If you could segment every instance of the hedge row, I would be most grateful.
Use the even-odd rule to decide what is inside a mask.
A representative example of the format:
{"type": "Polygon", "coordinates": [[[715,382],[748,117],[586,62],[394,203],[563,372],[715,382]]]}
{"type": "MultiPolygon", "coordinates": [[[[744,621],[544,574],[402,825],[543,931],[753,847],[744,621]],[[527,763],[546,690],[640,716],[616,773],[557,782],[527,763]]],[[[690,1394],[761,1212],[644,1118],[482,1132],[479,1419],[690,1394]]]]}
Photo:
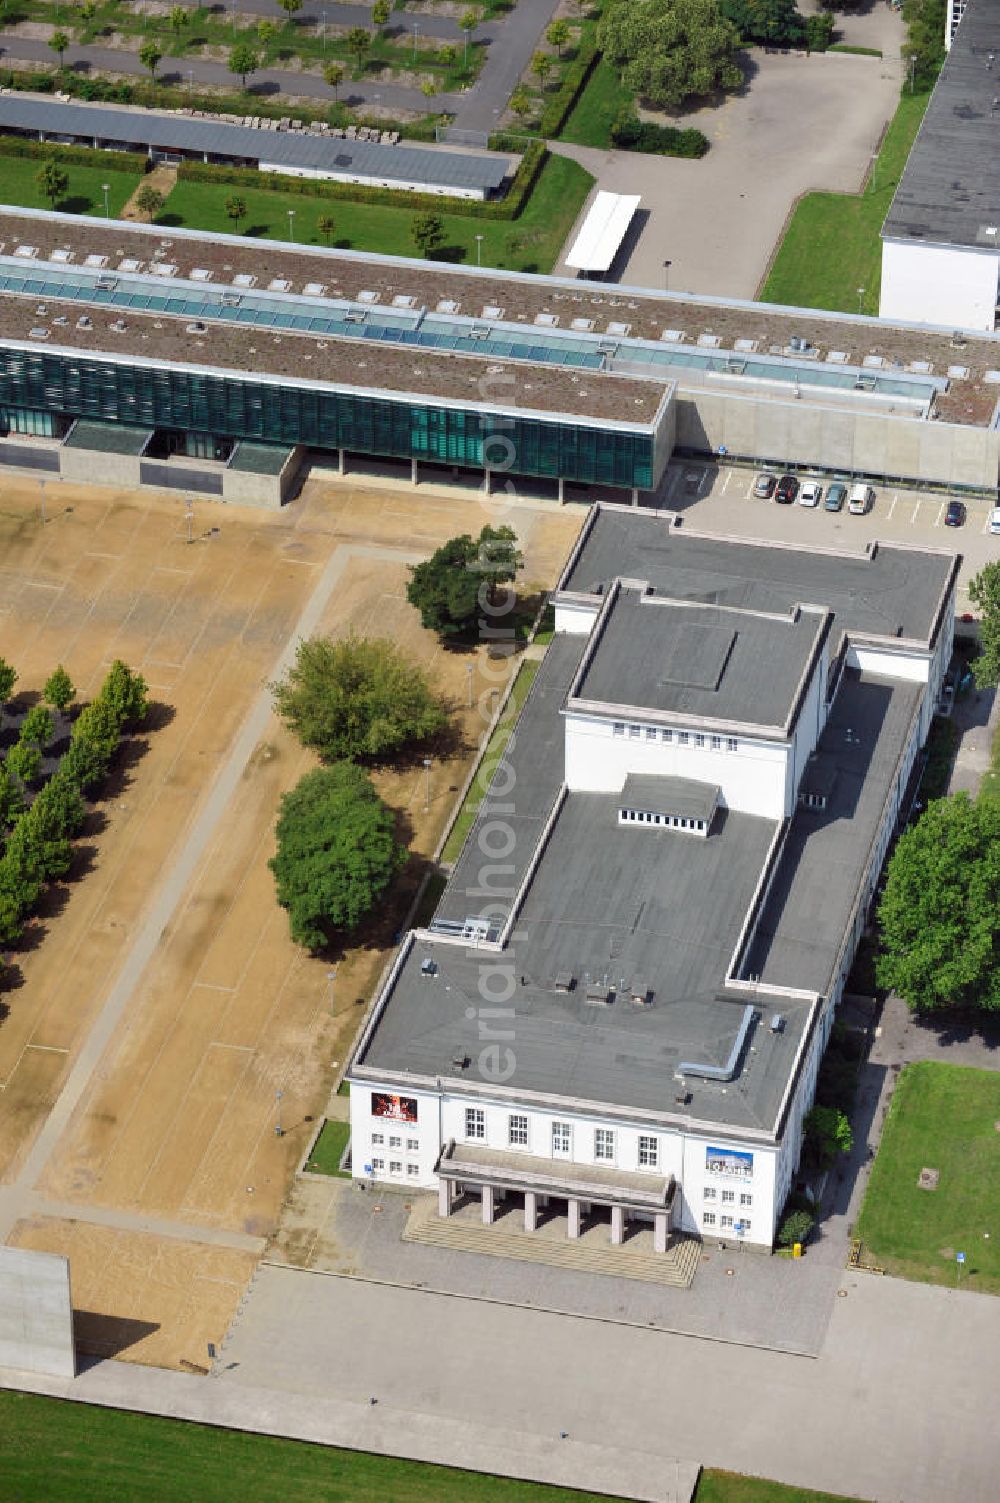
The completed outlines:
{"type": "Polygon", "coordinates": [[[35,907],[47,882],[66,873],[72,858],[71,838],[79,832],[85,817],[84,795],[95,791],[106,776],[125,730],[142,722],[147,710],[147,685],[121,661],[114,662],[96,698],[81,711],[74,724],[69,745],[54,774],[15,823],[0,861],[0,944],[12,944],[20,938],[24,921],[35,907]]]}
{"type": "Polygon", "coordinates": [[[429,116],[416,121],[402,122],[371,118],[351,112],[345,105],[312,106],[299,102],[292,111],[286,100],[250,93],[200,94],[148,80],[118,81],[100,76],[80,76],[70,69],[45,72],[8,68],[0,71],[0,85],[18,91],[49,93],[61,92],[82,100],[133,105],[149,108],[177,110],[179,105],[214,113],[251,114],[279,120],[291,113],[305,120],[321,120],[334,125],[360,123],[397,131],[413,140],[434,141],[441,116],[429,116]]]}
{"type": "Polygon", "coordinates": [[[538,128],[539,133],[544,139],[557,138],[600,57],[596,42],[592,36],[582,41],[576,56],[566,69],[560,87],[547,104],[542,114],[538,128]]]}
{"type": "Polygon", "coordinates": [[[705,135],[695,128],[679,129],[641,120],[627,107],[612,124],[610,138],[613,146],[639,152],[689,158],[700,158],[708,151],[710,143],[705,135]]]}
{"type": "Polygon", "coordinates": [[[140,153],[129,153],[74,146],[53,142],[39,142],[17,137],[0,136],[0,156],[19,158],[48,160],[55,159],[69,166],[73,164],[102,167],[112,171],[145,172],[150,165],[147,158],[140,153]]]}
{"type": "Polygon", "coordinates": [[[279,192],[329,200],[403,207],[480,218],[510,220],[519,216],[536,184],[548,155],[544,142],[534,141],[526,150],[509,192],[503,199],[484,203],[476,200],[443,198],[438,195],[423,193],[403,193],[395,189],[296,177],[284,174],[191,161],[183,161],[178,168],[178,178],[182,180],[279,192]]]}

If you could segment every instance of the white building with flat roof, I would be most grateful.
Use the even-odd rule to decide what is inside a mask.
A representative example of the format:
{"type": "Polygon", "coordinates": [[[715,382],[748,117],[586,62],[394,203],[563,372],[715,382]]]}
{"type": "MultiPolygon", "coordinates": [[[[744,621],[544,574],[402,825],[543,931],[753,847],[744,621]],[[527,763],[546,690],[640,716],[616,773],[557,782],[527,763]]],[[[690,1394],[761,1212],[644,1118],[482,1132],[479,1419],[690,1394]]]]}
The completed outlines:
{"type": "Polygon", "coordinates": [[[678,1234],[735,1238],[769,1249],[799,1162],[804,1117],[813,1101],[817,1071],[889,844],[909,804],[915,767],[950,655],[958,561],[954,554],[872,544],[860,557],[705,536],[664,515],[596,506],[555,590],[556,630],[504,755],[429,927],[408,934],[370,1012],[350,1066],[353,1175],[360,1179],[438,1190],[440,1215],[450,1215],[458,1195],[479,1197],[486,1224],[511,1202],[532,1233],[542,1204],[557,1208],[573,1238],[585,1214],[607,1217],[612,1243],[622,1241],[628,1219],[650,1223],[658,1251],[678,1234]]]}

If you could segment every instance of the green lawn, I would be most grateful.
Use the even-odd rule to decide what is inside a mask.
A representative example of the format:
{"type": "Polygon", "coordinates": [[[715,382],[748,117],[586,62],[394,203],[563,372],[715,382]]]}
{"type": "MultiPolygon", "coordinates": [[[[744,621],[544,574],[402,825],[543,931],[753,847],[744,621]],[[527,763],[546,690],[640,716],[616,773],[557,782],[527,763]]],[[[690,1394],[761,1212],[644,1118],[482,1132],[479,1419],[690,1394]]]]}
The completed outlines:
{"type": "Polygon", "coordinates": [[[811,193],[803,197],[791,219],[760,297],[762,301],[858,313],[859,307],[858,288],[863,288],[862,311],[873,315],[878,313],[881,259],[880,232],[929,98],[929,94],[904,94],[886,135],[874,173],[874,189],[870,181],[864,194],[811,193]]]}
{"type": "Polygon", "coordinates": [[[991,751],[991,762],[990,767],[983,777],[980,793],[988,797],[1000,798],[1000,725],[994,733],[991,751]]]}
{"type": "MultiPolygon", "coordinates": [[[[117,217],[141,180],[141,174],[84,165],[68,165],[63,161],[69,180],[66,194],[54,206],[58,211],[104,216],[103,182],[109,185],[108,203],[111,216],[117,217]]],[[[0,198],[5,203],[33,208],[48,209],[54,207],[38,187],[36,177],[43,164],[41,159],[0,156],[0,198]]]]}
{"type": "Polygon", "coordinates": [[[540,665],[537,661],[531,660],[521,664],[509,699],[491,737],[440,858],[447,863],[457,859],[465,839],[474,822],[476,815],[512,733],[514,724],[540,665]]]}
{"type": "Polygon", "coordinates": [[[714,1470],[704,1470],[701,1475],[694,1497],[694,1503],[852,1503],[841,1496],[784,1485],[771,1481],[714,1470]]]}
{"type": "Polygon", "coordinates": [[[622,85],[614,68],[602,58],[595,67],[563,127],[559,139],[577,144],[601,148],[610,147],[610,127],[624,107],[632,105],[635,101],[632,93],[622,85]]]}
{"type": "Polygon", "coordinates": [[[407,1503],[609,1503],[590,1493],[558,1489],[428,1465],[94,1407],[6,1391],[0,1394],[1,1497],[23,1503],[137,1503],[269,1503],[384,1503],[405,1499],[407,1503]]]}
{"type": "Polygon", "coordinates": [[[870,1256],[891,1273],[919,1281],[956,1284],[956,1251],[964,1251],[968,1257],[961,1285],[982,1292],[1000,1293],[1000,1090],[1000,1073],[924,1061],[907,1067],[898,1081],[856,1230],[870,1256]],[[917,1188],[918,1175],[924,1166],[940,1170],[939,1188],[933,1192],[917,1188]]]}
{"type": "MultiPolygon", "coordinates": [[[[336,226],[330,241],[336,247],[403,256],[418,255],[411,236],[414,208],[377,205],[181,180],[170,194],[156,223],[232,233],[235,227],[224,211],[227,198],[236,194],[246,202],[248,213],[239,230],[249,237],[289,239],[288,209],[294,210],[294,238],[298,243],[326,244],[316,225],[320,216],[332,215],[336,226]]],[[[440,258],[476,265],[476,234],[482,234],[481,258],[483,265],[523,271],[550,272],[594,179],[581,167],[565,157],[550,156],[522,214],[513,222],[448,213],[441,204],[445,238],[440,258]]]]}
{"type": "Polygon", "coordinates": [[[305,1168],[312,1172],[342,1177],[349,1177],[339,1169],[340,1161],[346,1148],[350,1133],[350,1123],[326,1120],[305,1168]]]}

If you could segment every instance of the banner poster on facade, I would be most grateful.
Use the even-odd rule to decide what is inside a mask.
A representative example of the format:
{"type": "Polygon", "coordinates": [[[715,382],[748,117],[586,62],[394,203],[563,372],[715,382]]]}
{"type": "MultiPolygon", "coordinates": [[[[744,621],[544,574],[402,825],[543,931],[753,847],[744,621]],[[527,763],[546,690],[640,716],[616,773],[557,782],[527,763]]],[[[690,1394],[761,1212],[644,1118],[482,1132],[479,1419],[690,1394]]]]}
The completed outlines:
{"type": "Polygon", "coordinates": [[[753,1153],[712,1146],[706,1146],[706,1173],[731,1176],[745,1179],[753,1176],[753,1153]]]}
{"type": "Polygon", "coordinates": [[[416,1124],[418,1119],[418,1102],[416,1098],[382,1093],[372,1093],[372,1115],[378,1117],[408,1124],[416,1124]]]}

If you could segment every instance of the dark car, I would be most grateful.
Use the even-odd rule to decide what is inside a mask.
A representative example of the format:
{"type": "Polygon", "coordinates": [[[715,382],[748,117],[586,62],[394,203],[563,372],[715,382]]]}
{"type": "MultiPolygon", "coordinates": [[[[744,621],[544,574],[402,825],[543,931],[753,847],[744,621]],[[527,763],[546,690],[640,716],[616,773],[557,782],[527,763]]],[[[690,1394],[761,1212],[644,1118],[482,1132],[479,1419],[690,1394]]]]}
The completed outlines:
{"type": "Polygon", "coordinates": [[[799,488],[799,483],[795,475],[787,474],[780,478],[775,490],[775,501],[782,504],[790,504],[795,501],[799,488]]]}
{"type": "Polygon", "coordinates": [[[827,511],[837,512],[843,509],[847,496],[847,486],[843,481],[835,480],[828,485],[824,506],[827,511]]]}
{"type": "Polygon", "coordinates": [[[948,503],[944,519],[944,525],[950,527],[959,527],[963,525],[966,519],[966,508],[963,502],[957,500],[953,500],[948,503]]]}
{"type": "Polygon", "coordinates": [[[755,496],[765,499],[770,499],[774,492],[778,477],[768,472],[762,472],[757,477],[754,487],[755,496]]]}

